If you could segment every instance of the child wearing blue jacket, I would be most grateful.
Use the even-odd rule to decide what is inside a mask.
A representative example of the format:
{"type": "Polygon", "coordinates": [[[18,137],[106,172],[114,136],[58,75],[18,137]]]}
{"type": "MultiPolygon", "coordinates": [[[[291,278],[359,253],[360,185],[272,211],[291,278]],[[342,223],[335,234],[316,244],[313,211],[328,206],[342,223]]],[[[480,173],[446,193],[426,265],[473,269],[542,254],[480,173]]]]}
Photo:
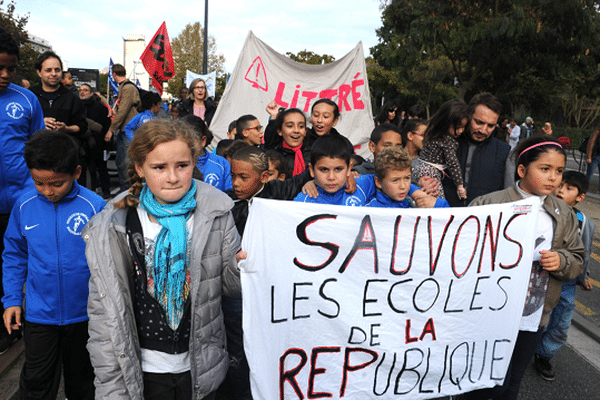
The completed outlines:
{"type": "MultiPolygon", "coordinates": [[[[367,204],[368,207],[400,208],[408,208],[417,206],[411,196],[411,192],[414,192],[414,186],[411,182],[412,168],[412,160],[406,151],[401,146],[386,147],[379,152],[375,158],[374,164],[375,172],[375,184],[378,190],[375,196],[367,204]]],[[[448,202],[442,198],[431,198],[434,202],[433,207],[438,208],[443,208],[450,207],[448,202]]]]}
{"type": "Polygon", "coordinates": [[[158,113],[162,105],[160,96],[158,93],[150,92],[145,92],[142,96],[141,101],[144,111],[134,116],[127,124],[124,129],[126,134],[127,139],[131,142],[136,131],[145,123],[150,120],[157,118],[156,114],[158,113]]]}
{"type": "Polygon", "coordinates": [[[351,153],[344,138],[338,135],[325,135],[317,139],[313,145],[310,157],[309,171],[317,187],[318,196],[315,198],[301,192],[293,201],[313,203],[354,206],[364,206],[376,192],[373,175],[364,175],[356,178],[356,190],[353,194],[345,192],[346,181],[349,174],[351,153]]]}
{"type": "Polygon", "coordinates": [[[5,309],[3,320],[9,333],[22,328],[25,342],[25,361],[20,379],[20,388],[23,398],[56,398],[60,377],[61,361],[64,367],[65,390],[67,398],[80,399],[94,399],[93,379],[94,375],[86,345],[88,338],[87,310],[89,271],[85,256],[85,245],[80,233],[87,222],[105,207],[105,200],[76,182],[82,172],[78,159],[79,147],[68,134],[46,130],[37,132],[25,145],[24,157],[36,188],[26,192],[17,200],[12,210],[4,239],[3,266],[4,295],[2,299],[5,309]],[[26,305],[23,313],[22,307],[26,282],[26,305]]]}
{"type": "Polygon", "coordinates": [[[204,182],[224,192],[228,190],[232,189],[232,185],[230,167],[230,163],[223,157],[207,151],[205,147],[211,143],[213,139],[213,135],[202,118],[192,115],[187,115],[182,119],[192,126],[198,136],[201,145],[200,152],[196,165],[202,174],[204,182]]]}

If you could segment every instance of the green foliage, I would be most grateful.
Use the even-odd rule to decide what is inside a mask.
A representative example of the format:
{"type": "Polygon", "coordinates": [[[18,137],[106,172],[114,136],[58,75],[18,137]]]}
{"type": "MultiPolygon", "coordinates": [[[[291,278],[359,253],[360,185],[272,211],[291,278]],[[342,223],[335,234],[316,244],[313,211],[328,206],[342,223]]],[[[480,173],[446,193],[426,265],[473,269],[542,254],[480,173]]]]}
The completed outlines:
{"type": "Polygon", "coordinates": [[[22,16],[14,15],[15,7],[15,2],[12,0],[5,6],[5,11],[2,7],[4,4],[4,0],[0,0],[0,26],[8,31],[13,37],[20,47],[19,54],[20,52],[19,66],[17,74],[22,76],[29,80],[33,86],[38,79],[38,76],[33,65],[40,53],[34,50],[28,42],[29,37],[25,27],[29,18],[29,14],[22,16]]]}
{"type": "MultiPolygon", "coordinates": [[[[171,40],[171,44],[176,72],[174,77],[169,80],[168,87],[168,92],[178,97],[181,88],[183,87],[183,80],[186,75],[186,69],[196,73],[202,73],[204,46],[204,30],[198,21],[193,23],[188,23],[184,29],[175,38],[171,40]]],[[[208,72],[217,71],[217,83],[216,92],[221,94],[224,89],[224,85],[219,93],[219,78],[224,74],[224,69],[225,57],[217,52],[215,40],[213,36],[208,36],[208,72]]]]}
{"type": "Polygon", "coordinates": [[[290,52],[286,52],[286,56],[294,61],[308,64],[317,65],[326,64],[335,61],[335,57],[327,54],[320,55],[313,52],[305,50],[299,51],[296,55],[290,52]]]}
{"type": "MultiPolygon", "coordinates": [[[[568,87],[581,94],[590,94],[597,90],[599,51],[596,44],[600,36],[597,2],[593,0],[566,1],[562,0],[458,0],[434,2],[427,0],[393,0],[382,3],[382,27],[378,29],[379,44],[370,49],[374,59],[383,70],[393,72],[398,78],[398,85],[385,89],[386,97],[402,97],[406,91],[420,99],[423,104],[435,106],[453,96],[467,99],[477,92],[488,91],[497,95],[503,103],[505,112],[522,115],[527,111],[538,115],[538,119],[548,118],[562,105],[560,100],[568,87]]],[[[375,87],[383,86],[384,82],[371,83],[375,87]]],[[[381,79],[385,74],[381,73],[373,79],[381,79]]]]}

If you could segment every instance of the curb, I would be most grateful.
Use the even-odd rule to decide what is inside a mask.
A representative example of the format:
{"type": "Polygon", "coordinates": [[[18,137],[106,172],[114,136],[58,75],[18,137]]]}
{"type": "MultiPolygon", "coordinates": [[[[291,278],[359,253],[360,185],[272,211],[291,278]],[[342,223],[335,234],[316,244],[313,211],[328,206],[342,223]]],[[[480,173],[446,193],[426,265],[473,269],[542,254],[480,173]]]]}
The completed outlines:
{"type": "Polygon", "coordinates": [[[584,318],[579,312],[575,311],[571,323],[589,337],[599,343],[600,343],[600,327],[593,324],[584,318]]]}

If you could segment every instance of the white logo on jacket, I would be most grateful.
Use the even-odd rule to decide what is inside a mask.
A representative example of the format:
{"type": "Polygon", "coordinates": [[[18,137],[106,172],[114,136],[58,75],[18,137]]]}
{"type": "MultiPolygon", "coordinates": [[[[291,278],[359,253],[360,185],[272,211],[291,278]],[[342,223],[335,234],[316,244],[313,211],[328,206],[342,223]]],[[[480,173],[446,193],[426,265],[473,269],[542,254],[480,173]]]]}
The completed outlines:
{"type": "Polygon", "coordinates": [[[207,174],[204,178],[204,182],[209,184],[213,186],[217,186],[219,182],[219,176],[213,173],[209,173],[211,174],[207,174]]]}
{"type": "Polygon", "coordinates": [[[10,102],[6,107],[6,111],[8,116],[14,119],[19,119],[23,117],[24,113],[24,107],[20,104],[16,102],[10,102]]]}
{"type": "Polygon", "coordinates": [[[83,228],[89,220],[88,216],[82,213],[74,213],[68,218],[67,223],[67,229],[71,234],[79,236],[83,228]]]}

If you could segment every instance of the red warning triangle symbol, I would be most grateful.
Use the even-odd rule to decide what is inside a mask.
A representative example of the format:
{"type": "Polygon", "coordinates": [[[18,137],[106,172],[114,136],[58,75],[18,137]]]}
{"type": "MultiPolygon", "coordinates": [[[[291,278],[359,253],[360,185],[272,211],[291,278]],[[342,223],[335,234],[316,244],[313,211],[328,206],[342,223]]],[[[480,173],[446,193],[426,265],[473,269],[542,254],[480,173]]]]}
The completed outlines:
{"type": "Polygon", "coordinates": [[[252,83],[253,87],[261,89],[267,92],[268,90],[268,83],[266,73],[262,60],[259,55],[253,62],[247,72],[245,76],[245,80],[252,83]]]}

